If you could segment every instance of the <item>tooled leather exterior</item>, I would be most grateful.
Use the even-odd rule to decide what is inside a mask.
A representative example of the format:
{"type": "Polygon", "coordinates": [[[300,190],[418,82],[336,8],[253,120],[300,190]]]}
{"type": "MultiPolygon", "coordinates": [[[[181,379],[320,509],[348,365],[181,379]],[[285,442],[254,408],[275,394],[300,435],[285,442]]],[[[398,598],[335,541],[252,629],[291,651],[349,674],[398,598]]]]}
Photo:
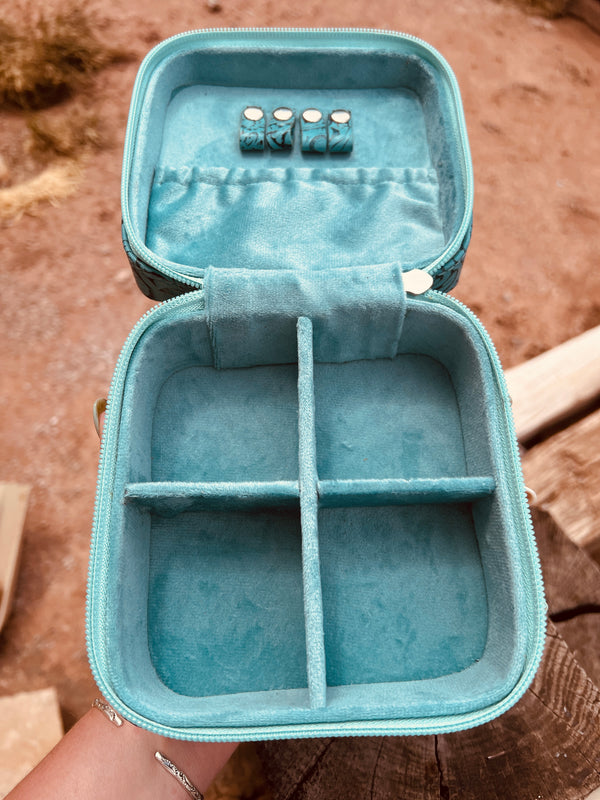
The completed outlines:
{"type": "Polygon", "coordinates": [[[438,291],[445,292],[451,291],[457,284],[470,240],[472,232],[472,224],[471,222],[459,249],[455,255],[445,263],[443,267],[434,275],[433,288],[438,291]]]}
{"type": "Polygon", "coordinates": [[[152,299],[161,301],[169,299],[181,294],[194,291],[196,287],[185,284],[162,274],[138,258],[133,252],[130,245],[123,224],[122,226],[122,239],[125,252],[129,261],[137,284],[143,294],[152,299]]]}

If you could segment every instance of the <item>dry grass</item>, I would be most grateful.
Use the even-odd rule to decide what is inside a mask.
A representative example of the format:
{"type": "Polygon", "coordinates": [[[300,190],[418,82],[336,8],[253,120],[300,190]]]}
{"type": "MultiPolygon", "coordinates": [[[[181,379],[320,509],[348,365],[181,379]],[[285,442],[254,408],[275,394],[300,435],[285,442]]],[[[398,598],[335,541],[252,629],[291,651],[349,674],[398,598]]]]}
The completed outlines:
{"type": "MultiPolygon", "coordinates": [[[[0,189],[0,220],[17,219],[26,213],[34,213],[38,205],[44,203],[55,204],[75,191],[81,182],[84,163],[88,154],[106,145],[97,111],[87,109],[80,103],[63,105],[60,109],[33,114],[69,97],[84,86],[91,75],[110,63],[128,58],[127,52],[107,45],[98,34],[104,24],[87,1],[66,0],[50,11],[42,5],[43,0],[20,0],[0,20],[0,105],[21,109],[29,114],[25,119],[29,134],[24,154],[33,167],[42,170],[36,175],[21,181],[0,189]]],[[[12,140],[3,159],[4,171],[1,182],[6,184],[11,175],[10,160],[20,157],[12,140]]],[[[13,172],[23,174],[22,168],[13,172]]]]}
{"type": "Polygon", "coordinates": [[[11,16],[0,19],[0,104],[30,110],[44,108],[69,96],[93,73],[112,62],[125,59],[129,55],[124,51],[108,46],[97,34],[100,24],[96,14],[86,2],[78,3],[74,0],[66,0],[64,5],[50,12],[26,0],[22,0],[13,7],[11,16]]]}
{"type": "Polygon", "coordinates": [[[32,213],[40,203],[49,203],[55,205],[62,199],[74,193],[80,182],[82,175],[82,169],[81,162],[75,159],[60,159],[51,164],[47,168],[30,180],[0,190],[0,220],[19,219],[24,213],[32,213]]]}

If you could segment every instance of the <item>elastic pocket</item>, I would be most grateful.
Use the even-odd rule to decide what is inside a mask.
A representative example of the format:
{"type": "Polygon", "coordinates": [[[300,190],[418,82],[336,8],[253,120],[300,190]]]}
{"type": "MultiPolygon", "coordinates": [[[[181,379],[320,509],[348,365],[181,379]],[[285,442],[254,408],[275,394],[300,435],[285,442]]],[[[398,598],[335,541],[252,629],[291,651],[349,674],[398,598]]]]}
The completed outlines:
{"type": "Polygon", "coordinates": [[[180,264],[205,268],[209,266],[244,269],[317,269],[379,263],[399,260],[405,269],[416,263],[432,259],[445,247],[436,170],[424,168],[204,168],[194,167],[173,169],[161,166],[156,171],[150,200],[146,244],[158,256],[180,264]]]}

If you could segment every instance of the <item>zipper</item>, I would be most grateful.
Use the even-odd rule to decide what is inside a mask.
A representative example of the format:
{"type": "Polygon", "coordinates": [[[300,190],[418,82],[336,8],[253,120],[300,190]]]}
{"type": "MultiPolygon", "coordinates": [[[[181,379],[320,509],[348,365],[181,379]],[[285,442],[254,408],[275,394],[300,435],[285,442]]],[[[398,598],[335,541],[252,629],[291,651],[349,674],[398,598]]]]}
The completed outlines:
{"type": "MultiPolygon", "coordinates": [[[[113,502],[112,490],[116,465],[116,454],[120,416],[118,421],[110,411],[116,397],[123,391],[125,377],[133,351],[145,331],[155,322],[156,317],[197,301],[199,310],[204,309],[204,299],[202,291],[183,294],[162,302],[145,312],[133,327],[121,349],[113,375],[107,399],[105,421],[101,438],[95,502],[93,517],[86,601],[86,642],[88,658],[93,676],[98,686],[107,698],[112,697],[110,689],[106,684],[98,668],[98,663],[92,644],[92,588],[97,559],[99,558],[98,547],[99,528],[101,520],[106,518],[107,505],[113,502]]],[[[104,596],[95,600],[104,604],[104,596]]]]}
{"type": "Polygon", "coordinates": [[[269,28],[236,28],[228,27],[199,29],[176,34],[166,39],[150,51],[143,60],[133,89],[130,114],[126,131],[123,160],[123,178],[121,188],[121,202],[124,225],[133,253],[162,274],[197,289],[202,287],[202,278],[194,279],[157,258],[134,233],[129,210],[129,183],[131,159],[134,148],[140,110],[139,97],[146,88],[154,63],[164,58],[163,50],[172,48],[177,42],[200,36],[208,41],[230,33],[243,40],[257,34],[268,34],[277,38],[281,35],[293,34],[297,39],[308,38],[316,34],[339,34],[352,35],[358,40],[363,36],[391,37],[412,43],[426,51],[441,71],[449,86],[456,116],[452,118],[451,137],[459,154],[463,180],[463,192],[464,212],[460,227],[452,240],[441,254],[433,261],[421,269],[433,275],[437,270],[461,245],[468,231],[472,215],[473,201],[473,174],[463,109],[457,81],[447,61],[437,50],[423,40],[412,35],[383,29],[367,28],[291,28],[287,27],[269,28]]]}
{"type": "Polygon", "coordinates": [[[524,684],[521,696],[535,675],[543,654],[545,638],[547,605],[544,591],[541,564],[533,527],[532,518],[523,477],[522,465],[511,407],[512,403],[508,390],[497,350],[487,330],[478,318],[464,303],[437,290],[432,290],[422,297],[429,302],[439,304],[458,312],[472,324],[479,333],[490,360],[497,390],[500,396],[504,420],[506,427],[501,433],[502,445],[502,455],[508,454],[507,475],[510,479],[511,489],[520,500],[520,508],[527,533],[528,554],[530,558],[522,560],[521,565],[533,580],[535,591],[535,605],[528,620],[532,628],[536,646],[520,682],[524,684]],[[428,299],[430,293],[432,298],[428,299]]]}
{"type": "MultiPolygon", "coordinates": [[[[174,738],[208,741],[256,740],[351,735],[424,735],[463,730],[480,725],[494,719],[514,705],[527,689],[537,670],[543,653],[546,609],[539,557],[534,537],[531,516],[523,483],[519,478],[522,473],[510,402],[497,351],[484,326],[467,306],[442,292],[431,290],[421,296],[418,302],[443,306],[468,320],[478,333],[490,360],[505,424],[501,437],[503,445],[501,449],[511,490],[520,500],[521,519],[527,532],[527,551],[521,554],[521,569],[534,588],[533,593],[524,592],[529,642],[526,652],[523,672],[508,696],[491,707],[455,715],[421,719],[419,723],[406,724],[404,720],[333,723],[310,723],[266,727],[174,728],[153,722],[133,711],[118,698],[104,678],[105,666],[101,651],[100,658],[92,646],[92,587],[95,569],[105,569],[101,561],[107,556],[98,550],[100,519],[106,520],[106,505],[113,502],[112,491],[116,466],[116,446],[120,419],[109,412],[124,388],[124,380],[132,354],[144,332],[162,316],[196,304],[199,310],[204,309],[204,297],[201,291],[181,295],[157,305],[142,316],[131,331],[120,353],[108,396],[106,422],[102,435],[96,499],[94,513],[86,608],[86,641],[92,673],[99,688],[115,709],[133,722],[156,733],[174,738]]],[[[106,599],[96,588],[95,603],[105,604],[106,599]]],[[[99,651],[104,649],[104,632],[100,630],[99,651]]]]}

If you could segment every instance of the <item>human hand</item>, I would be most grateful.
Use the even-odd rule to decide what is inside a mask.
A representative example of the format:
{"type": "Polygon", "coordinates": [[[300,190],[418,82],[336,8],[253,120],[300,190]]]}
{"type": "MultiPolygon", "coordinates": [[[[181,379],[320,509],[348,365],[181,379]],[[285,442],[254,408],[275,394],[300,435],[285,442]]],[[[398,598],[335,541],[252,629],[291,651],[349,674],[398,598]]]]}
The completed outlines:
{"type": "Polygon", "coordinates": [[[237,743],[195,742],[172,740],[136,726],[125,720],[119,725],[112,724],[100,710],[93,708],[73,727],[46,758],[7,796],[6,800],[34,800],[42,796],[47,800],[113,800],[117,798],[137,800],[181,800],[200,797],[235,750],[237,743]],[[178,779],[161,767],[155,756],[157,752],[163,754],[181,771],[199,792],[194,794],[178,779]]]}
{"type": "MultiPolygon", "coordinates": [[[[47,757],[7,796],[6,800],[33,800],[41,796],[48,800],[113,800],[117,798],[131,798],[137,800],[180,800],[200,797],[237,747],[237,743],[194,742],[171,739],[138,727],[117,715],[101,700],[74,726],[47,757]],[[160,754],[177,769],[170,771],[156,756],[160,754]],[[119,724],[110,721],[114,714],[119,724]],[[185,778],[178,777],[182,772],[185,778]]],[[[94,404],[94,421],[97,432],[101,437],[105,416],[106,402],[103,398],[94,404]]]]}

